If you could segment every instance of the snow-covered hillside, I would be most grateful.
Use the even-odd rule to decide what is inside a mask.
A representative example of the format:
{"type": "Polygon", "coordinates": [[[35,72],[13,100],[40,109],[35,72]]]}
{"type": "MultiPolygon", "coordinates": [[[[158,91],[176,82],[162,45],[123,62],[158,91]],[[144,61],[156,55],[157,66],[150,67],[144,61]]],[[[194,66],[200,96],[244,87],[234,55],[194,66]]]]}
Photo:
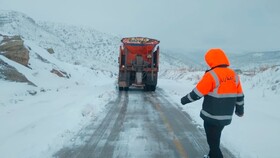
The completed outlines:
{"type": "Polygon", "coordinates": [[[120,38],[112,36],[102,33],[90,28],[71,26],[60,24],[55,24],[43,22],[36,22],[31,18],[21,13],[16,12],[12,11],[1,11],[0,14],[0,32],[10,35],[20,35],[26,39],[32,41],[43,48],[51,48],[55,51],[54,55],[60,60],[70,63],[78,65],[83,65],[89,67],[93,69],[106,69],[110,66],[110,70],[116,66],[119,47],[120,42],[120,38]]]}
{"type": "Polygon", "coordinates": [[[22,157],[51,157],[52,152],[66,141],[73,136],[73,134],[89,121],[95,117],[101,112],[107,102],[114,98],[116,92],[114,85],[115,77],[106,72],[99,70],[94,70],[79,65],[75,65],[59,61],[45,50],[31,41],[25,40],[25,45],[30,48],[30,54],[29,67],[24,66],[13,61],[1,55],[0,60],[13,67],[22,74],[26,76],[28,80],[35,84],[36,86],[25,83],[15,82],[0,79],[0,123],[1,129],[6,129],[0,131],[0,141],[1,139],[0,149],[1,157],[9,157],[13,158],[22,157]],[[65,72],[68,77],[62,77],[50,72],[54,69],[65,72]]]}
{"type": "MultiPolygon", "coordinates": [[[[82,65],[94,69],[117,72],[117,69],[120,41],[122,37],[118,37],[103,33],[102,33],[91,28],[80,26],[73,26],[48,22],[35,21],[31,18],[22,13],[11,11],[0,11],[0,33],[11,35],[21,35],[25,39],[32,41],[43,48],[51,48],[55,51],[54,56],[58,59],[70,63],[77,65],[82,65]]],[[[165,69],[169,69],[173,67],[177,67],[179,65],[185,65],[179,62],[169,56],[164,55],[171,53],[162,51],[161,56],[162,68],[165,69]],[[170,65],[165,61],[169,61],[170,65]]]]}
{"type": "Polygon", "coordinates": [[[69,52],[65,52],[65,51],[65,48],[59,48],[61,52],[64,52],[59,54],[58,58],[68,62],[81,65],[85,65],[94,69],[103,69],[112,70],[117,68],[118,57],[119,53],[120,37],[116,37],[103,33],[97,31],[93,29],[89,28],[73,26],[69,26],[61,24],[50,23],[44,22],[40,22],[39,24],[43,29],[52,34],[55,34],[69,48],[69,52]]]}
{"type": "MultiPolygon", "coordinates": [[[[36,22],[31,18],[21,13],[10,11],[0,11],[0,34],[7,35],[19,35],[23,37],[25,46],[30,48],[30,54],[29,67],[23,66],[0,55],[0,61],[4,62],[26,76],[28,80],[37,86],[4,80],[0,75],[0,127],[5,130],[0,130],[0,157],[23,158],[37,157],[50,158],[55,151],[71,140],[74,134],[96,116],[101,115],[106,103],[115,98],[117,93],[115,85],[117,77],[117,63],[119,47],[121,38],[102,33],[90,28],[45,22],[36,22]],[[60,77],[50,72],[54,69],[65,72],[69,77],[60,77]],[[49,54],[45,48],[54,48],[55,54],[49,54]]],[[[277,125],[280,120],[278,113],[280,109],[277,103],[280,93],[280,58],[279,51],[275,51],[230,56],[232,67],[241,70],[241,79],[245,95],[245,115],[242,119],[235,117],[232,125],[227,127],[224,132],[222,143],[235,153],[238,158],[251,158],[255,157],[264,158],[278,158],[278,146],[280,129],[277,125]],[[261,144],[270,144],[269,149],[264,148],[261,144]]],[[[181,97],[191,91],[204,73],[202,70],[205,66],[203,62],[204,58],[200,53],[197,57],[179,54],[174,55],[164,48],[160,56],[160,78],[157,86],[164,90],[177,105],[181,97]],[[202,60],[197,64],[198,60],[192,61],[193,58],[202,60]]],[[[202,124],[199,114],[202,100],[183,107],[192,117],[196,123],[202,124]]]]}

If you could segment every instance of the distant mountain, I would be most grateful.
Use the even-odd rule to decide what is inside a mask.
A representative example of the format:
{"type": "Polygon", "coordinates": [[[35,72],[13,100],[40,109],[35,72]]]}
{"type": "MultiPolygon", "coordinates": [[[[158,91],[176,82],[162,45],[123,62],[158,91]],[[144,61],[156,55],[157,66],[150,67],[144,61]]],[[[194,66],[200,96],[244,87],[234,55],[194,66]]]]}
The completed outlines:
{"type": "Polygon", "coordinates": [[[280,49],[279,51],[275,51],[257,52],[252,52],[243,54],[233,55],[230,56],[232,65],[233,65],[238,68],[247,69],[251,69],[266,66],[280,65],[280,49]]]}
{"type": "MultiPolygon", "coordinates": [[[[256,68],[264,66],[267,66],[280,65],[280,50],[278,51],[274,51],[254,52],[246,52],[242,54],[233,54],[227,53],[227,55],[230,61],[231,65],[232,68],[245,69],[249,69],[256,68]]],[[[173,56],[184,63],[188,65],[193,65],[194,67],[206,69],[208,67],[205,63],[204,58],[205,52],[192,52],[174,51],[173,56]]]]}
{"type": "Polygon", "coordinates": [[[205,66],[204,59],[204,53],[206,52],[190,52],[182,50],[171,50],[163,49],[164,52],[168,52],[165,54],[171,58],[173,58],[182,63],[191,67],[199,68],[203,68],[205,66]]]}

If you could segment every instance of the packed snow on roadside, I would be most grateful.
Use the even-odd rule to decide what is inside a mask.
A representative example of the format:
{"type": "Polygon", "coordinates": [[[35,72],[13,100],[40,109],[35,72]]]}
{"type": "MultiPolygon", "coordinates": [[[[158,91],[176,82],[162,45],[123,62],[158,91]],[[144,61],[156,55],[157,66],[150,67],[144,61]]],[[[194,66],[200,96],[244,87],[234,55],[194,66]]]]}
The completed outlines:
{"type": "Polygon", "coordinates": [[[69,141],[74,134],[96,116],[101,115],[105,108],[106,103],[115,98],[116,91],[115,86],[115,78],[101,72],[80,66],[76,66],[58,61],[45,50],[37,46],[30,41],[26,41],[25,44],[31,48],[30,59],[30,68],[23,66],[8,59],[0,55],[0,59],[17,69],[20,73],[24,74],[30,81],[34,83],[37,87],[23,83],[19,83],[0,80],[0,125],[2,130],[0,130],[0,157],[13,158],[42,157],[52,157],[52,155],[57,149],[62,147],[64,143],[69,141]],[[67,72],[70,78],[62,78],[50,72],[53,68],[67,72]],[[38,55],[45,60],[38,60],[38,55]]]}

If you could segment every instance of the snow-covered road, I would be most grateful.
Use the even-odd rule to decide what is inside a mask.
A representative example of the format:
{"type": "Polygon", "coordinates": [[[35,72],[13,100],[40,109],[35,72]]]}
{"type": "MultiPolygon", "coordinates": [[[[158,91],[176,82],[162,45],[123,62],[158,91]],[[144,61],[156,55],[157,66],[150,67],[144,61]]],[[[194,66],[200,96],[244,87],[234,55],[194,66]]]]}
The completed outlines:
{"type": "MultiPolygon", "coordinates": [[[[159,89],[155,92],[144,92],[141,90],[132,89],[127,92],[120,92],[118,98],[107,105],[107,113],[93,121],[90,125],[80,131],[73,139],[73,144],[58,151],[54,156],[60,158],[91,158],[141,158],[145,157],[154,158],[200,158],[208,152],[208,148],[203,131],[195,125],[188,115],[180,110],[179,106],[169,100],[163,91],[159,89]]],[[[223,148],[224,156],[228,158],[234,157],[230,152],[223,148]]]]}

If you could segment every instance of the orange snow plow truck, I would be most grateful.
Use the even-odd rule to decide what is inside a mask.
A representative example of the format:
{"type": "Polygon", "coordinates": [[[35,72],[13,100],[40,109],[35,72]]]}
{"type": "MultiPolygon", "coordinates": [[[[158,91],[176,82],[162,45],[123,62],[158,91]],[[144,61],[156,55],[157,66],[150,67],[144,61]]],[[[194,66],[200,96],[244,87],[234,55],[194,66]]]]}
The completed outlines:
{"type": "Polygon", "coordinates": [[[157,83],[158,74],[159,66],[158,68],[159,60],[159,46],[157,46],[160,42],[159,40],[141,37],[131,37],[129,38],[124,38],[121,40],[122,44],[120,47],[119,62],[119,66],[118,85],[120,91],[125,90],[126,92],[129,88],[131,86],[144,88],[144,90],[149,91],[155,91],[157,83]]]}

